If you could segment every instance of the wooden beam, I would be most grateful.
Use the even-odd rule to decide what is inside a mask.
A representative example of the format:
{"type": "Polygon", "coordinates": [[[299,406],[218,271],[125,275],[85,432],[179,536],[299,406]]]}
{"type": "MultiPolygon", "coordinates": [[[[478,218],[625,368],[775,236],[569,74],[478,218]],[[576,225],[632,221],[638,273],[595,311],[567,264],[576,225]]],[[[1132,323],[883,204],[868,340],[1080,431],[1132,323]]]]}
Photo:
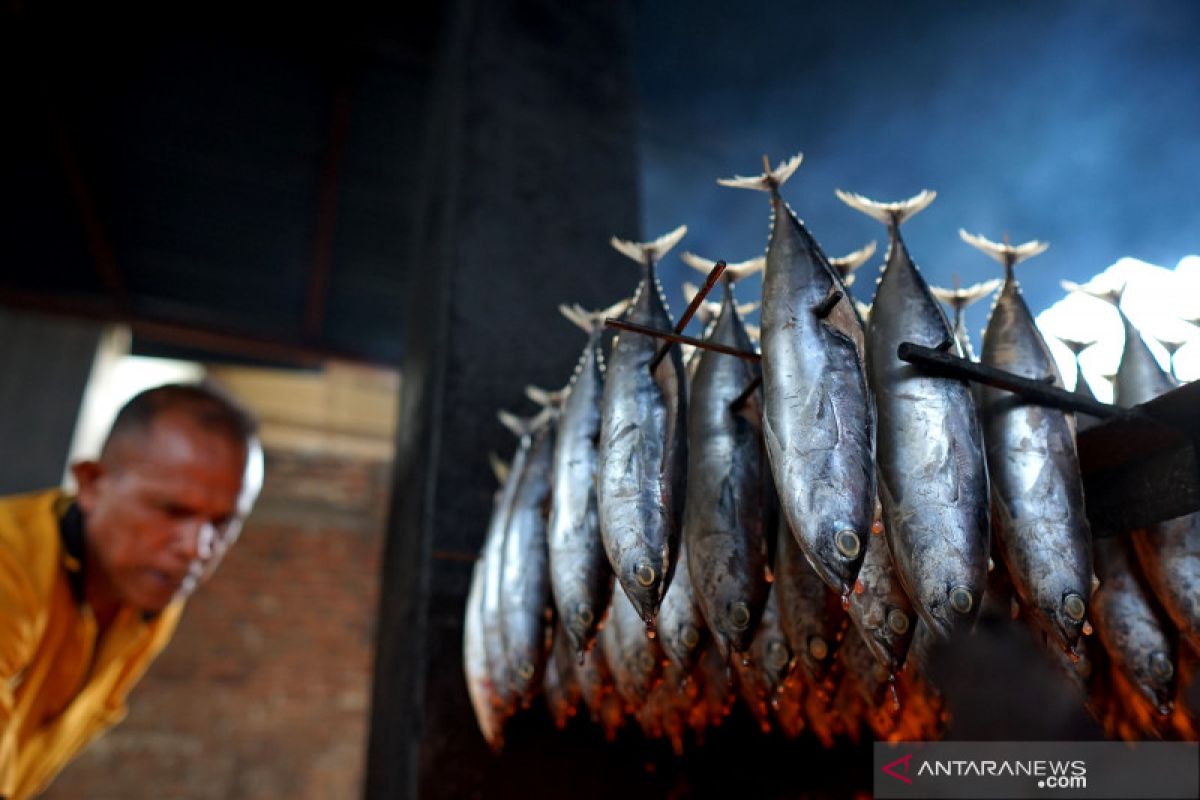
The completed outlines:
{"type": "Polygon", "coordinates": [[[309,342],[319,340],[324,327],[330,274],[332,270],[333,252],[337,207],[337,195],[350,119],[350,89],[347,81],[340,79],[333,93],[330,129],[320,180],[317,213],[314,231],[313,257],[308,275],[303,326],[303,336],[309,342]]]}
{"type": "Polygon", "coordinates": [[[92,258],[100,283],[115,309],[122,313],[128,312],[130,305],[129,291],[89,183],[85,175],[73,140],[62,119],[55,110],[50,109],[47,114],[48,123],[56,152],[66,178],[68,190],[79,214],[89,252],[92,258]]]}
{"type": "Polygon", "coordinates": [[[306,368],[318,366],[328,360],[334,359],[394,369],[397,365],[390,361],[367,354],[294,341],[283,338],[213,328],[115,311],[110,304],[87,298],[62,296],[0,288],[0,304],[51,314],[129,325],[135,334],[162,343],[306,368]]]}

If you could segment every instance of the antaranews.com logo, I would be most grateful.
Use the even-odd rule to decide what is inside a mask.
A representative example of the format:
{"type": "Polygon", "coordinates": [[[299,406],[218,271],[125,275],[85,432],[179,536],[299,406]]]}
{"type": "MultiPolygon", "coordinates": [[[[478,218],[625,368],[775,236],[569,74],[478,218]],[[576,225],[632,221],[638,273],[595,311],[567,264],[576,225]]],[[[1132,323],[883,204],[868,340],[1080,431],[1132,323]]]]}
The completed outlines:
{"type": "Polygon", "coordinates": [[[875,796],[879,798],[998,798],[1020,797],[1117,798],[1196,798],[1200,789],[1196,765],[1199,752],[1196,742],[1146,742],[1133,744],[1116,742],[914,742],[897,744],[875,743],[875,796]]]}
{"type": "MultiPolygon", "coordinates": [[[[1087,788],[1087,766],[1084,760],[1063,761],[1042,759],[1021,761],[988,759],[972,760],[923,759],[914,773],[919,777],[1026,777],[1036,782],[1037,788],[1068,789],[1087,788]]],[[[913,753],[909,753],[880,768],[883,773],[906,784],[913,785],[913,779],[909,776],[912,766],[913,753]]]]}

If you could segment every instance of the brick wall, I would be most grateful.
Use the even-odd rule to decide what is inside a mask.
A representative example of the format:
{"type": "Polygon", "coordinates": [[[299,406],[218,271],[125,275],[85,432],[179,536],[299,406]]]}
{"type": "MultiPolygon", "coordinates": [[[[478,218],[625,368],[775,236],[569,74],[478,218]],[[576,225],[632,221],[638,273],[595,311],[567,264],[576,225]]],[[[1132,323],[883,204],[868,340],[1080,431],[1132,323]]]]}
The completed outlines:
{"type": "Polygon", "coordinates": [[[193,597],[173,641],[132,694],[130,717],[69,766],[45,796],[54,800],[136,800],[140,798],[185,798],[189,800],[289,800],[307,798],[352,798],[360,795],[365,756],[378,576],[391,464],[375,459],[271,447],[268,440],[265,491],[240,540],[214,578],[193,597]]]}

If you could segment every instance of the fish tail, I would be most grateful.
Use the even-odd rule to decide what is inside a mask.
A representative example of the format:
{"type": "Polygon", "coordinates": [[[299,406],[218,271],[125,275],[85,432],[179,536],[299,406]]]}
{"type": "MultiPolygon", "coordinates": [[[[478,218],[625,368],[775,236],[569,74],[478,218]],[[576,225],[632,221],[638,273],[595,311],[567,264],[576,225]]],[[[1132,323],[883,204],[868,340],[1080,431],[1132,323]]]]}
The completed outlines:
{"type": "Polygon", "coordinates": [[[991,294],[1001,285],[1002,281],[998,279],[992,279],[969,287],[952,289],[931,286],[930,290],[937,299],[948,304],[956,310],[961,311],[981,299],[991,294]]]}
{"type": "Polygon", "coordinates": [[[625,298],[604,309],[592,311],[587,310],[577,303],[572,305],[560,304],[557,308],[565,318],[590,335],[604,329],[606,319],[618,317],[624,312],[631,302],[631,298],[625,298]]]}
{"type": "Polygon", "coordinates": [[[1063,279],[1060,284],[1063,289],[1068,292],[1085,294],[1107,302],[1118,308],[1128,284],[1124,283],[1117,287],[1105,290],[1093,288],[1063,279]]]}
{"type": "Polygon", "coordinates": [[[863,265],[876,251],[876,241],[872,240],[865,247],[841,257],[828,259],[830,264],[842,275],[844,280],[848,279],[853,271],[863,265]]]}
{"type": "Polygon", "coordinates": [[[1018,263],[1041,253],[1049,247],[1048,243],[1034,240],[1018,245],[994,242],[980,235],[973,235],[960,228],[959,233],[964,242],[978,249],[996,260],[1005,267],[1006,275],[1011,275],[1013,267],[1018,263]]]}
{"type": "Polygon", "coordinates": [[[489,452],[488,457],[490,466],[495,476],[498,483],[502,484],[506,482],[511,467],[493,452],[489,452]]]}
{"type": "Polygon", "coordinates": [[[525,396],[545,409],[553,407],[560,403],[564,396],[563,390],[553,391],[548,390],[532,385],[525,386],[525,396]]]}
{"type": "Polygon", "coordinates": [[[1078,357],[1081,352],[1096,343],[1096,339],[1087,341],[1074,339],[1066,337],[1058,336],[1056,338],[1071,351],[1074,356],[1078,357]]]}
{"type": "Polygon", "coordinates": [[[536,428],[536,422],[539,417],[519,417],[507,411],[501,410],[497,412],[498,420],[515,436],[519,438],[531,435],[536,428]]]}
{"type": "Polygon", "coordinates": [[[910,198],[897,202],[885,203],[872,200],[862,195],[837,189],[835,193],[840,200],[852,208],[865,214],[888,226],[898,227],[905,221],[929,206],[936,197],[936,191],[925,190],[910,198]]]}
{"type": "MultiPolygon", "coordinates": [[[[723,274],[728,280],[739,281],[765,268],[765,256],[734,263],[727,263],[723,274]]],[[[706,275],[710,273],[717,262],[694,254],[690,252],[683,252],[681,258],[685,264],[706,275]]]]}
{"type": "Polygon", "coordinates": [[[764,157],[765,170],[761,175],[752,177],[738,176],[731,178],[717,180],[717,184],[728,187],[772,192],[788,180],[800,165],[803,159],[803,153],[798,153],[790,159],[780,163],[775,169],[770,169],[768,160],[764,157]]]}
{"type": "Polygon", "coordinates": [[[610,244],[619,252],[640,264],[655,263],[662,259],[684,236],[687,232],[687,225],[682,225],[650,242],[641,243],[623,240],[614,236],[610,240],[610,244]]]}

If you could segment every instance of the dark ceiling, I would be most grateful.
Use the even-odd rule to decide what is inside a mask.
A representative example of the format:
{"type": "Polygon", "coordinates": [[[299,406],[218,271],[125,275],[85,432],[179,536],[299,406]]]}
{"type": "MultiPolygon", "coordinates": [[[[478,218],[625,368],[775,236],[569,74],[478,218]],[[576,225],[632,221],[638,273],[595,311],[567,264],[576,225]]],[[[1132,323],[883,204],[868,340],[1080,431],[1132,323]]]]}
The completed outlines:
{"type": "Polygon", "coordinates": [[[1,13],[5,92],[3,177],[0,192],[0,303],[134,324],[136,346],[143,352],[240,356],[273,363],[306,363],[329,355],[397,366],[402,348],[400,319],[426,107],[439,31],[438,3],[397,4],[389,11],[358,12],[333,3],[253,14],[209,4],[164,12],[33,2],[8,4],[1,13]]]}

